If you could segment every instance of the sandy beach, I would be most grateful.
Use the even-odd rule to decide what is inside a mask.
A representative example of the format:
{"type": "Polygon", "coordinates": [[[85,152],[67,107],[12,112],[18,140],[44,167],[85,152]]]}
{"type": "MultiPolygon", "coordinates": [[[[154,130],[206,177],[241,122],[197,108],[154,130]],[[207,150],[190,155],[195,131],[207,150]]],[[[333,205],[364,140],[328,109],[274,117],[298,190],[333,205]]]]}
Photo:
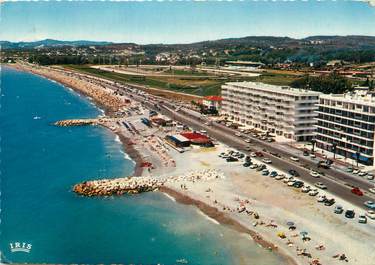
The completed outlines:
{"type": "MultiPolygon", "coordinates": [[[[105,110],[106,117],[114,117],[120,110],[128,110],[128,114],[123,119],[135,128],[131,130],[125,128],[121,122],[115,121],[102,124],[118,135],[127,153],[136,163],[134,175],[170,177],[168,176],[185,175],[194,170],[216,170],[222,172],[223,178],[214,179],[190,180],[182,178],[169,181],[160,191],[174,197],[178,203],[194,205],[211,218],[239,232],[248,234],[260,245],[278,253],[290,264],[348,264],[373,265],[375,259],[374,248],[375,221],[369,219],[367,224],[359,224],[356,219],[351,220],[333,213],[334,206],[328,207],[316,202],[316,197],[309,196],[297,189],[289,187],[281,181],[262,175],[256,171],[242,166],[243,161],[230,163],[217,156],[222,152],[227,151],[228,147],[220,143],[213,148],[194,147],[181,154],[161,141],[164,135],[174,129],[147,128],[140,121],[140,117],[145,116],[146,110],[135,102],[128,102],[126,96],[119,96],[103,85],[66,73],[42,67],[38,68],[17,65],[16,68],[43,76],[61,83],[88,97],[105,110]],[[141,165],[147,161],[154,166],[145,171],[141,165]],[[344,253],[346,260],[340,260],[344,253]],[[293,223],[293,230],[289,224],[293,223]]],[[[363,212],[345,201],[335,200],[346,209],[351,208],[355,209],[357,214],[363,212]]],[[[322,192],[328,196],[333,197],[327,192],[322,192]]]]}

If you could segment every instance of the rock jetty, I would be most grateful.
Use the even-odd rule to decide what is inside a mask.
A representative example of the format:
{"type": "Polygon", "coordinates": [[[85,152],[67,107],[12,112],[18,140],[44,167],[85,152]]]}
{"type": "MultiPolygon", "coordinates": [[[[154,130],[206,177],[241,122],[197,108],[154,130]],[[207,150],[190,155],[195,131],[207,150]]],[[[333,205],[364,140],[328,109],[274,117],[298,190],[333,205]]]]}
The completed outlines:
{"type": "Polygon", "coordinates": [[[156,190],[162,186],[165,181],[154,178],[148,177],[126,177],[124,178],[108,179],[89,181],[77,184],[73,187],[73,191],[78,194],[89,197],[94,196],[106,196],[128,194],[135,194],[139,193],[152,191],[156,190]]]}
{"type": "Polygon", "coordinates": [[[63,127],[72,126],[79,126],[92,125],[96,125],[97,123],[97,119],[73,119],[71,120],[63,120],[55,122],[54,125],[63,127]]]}

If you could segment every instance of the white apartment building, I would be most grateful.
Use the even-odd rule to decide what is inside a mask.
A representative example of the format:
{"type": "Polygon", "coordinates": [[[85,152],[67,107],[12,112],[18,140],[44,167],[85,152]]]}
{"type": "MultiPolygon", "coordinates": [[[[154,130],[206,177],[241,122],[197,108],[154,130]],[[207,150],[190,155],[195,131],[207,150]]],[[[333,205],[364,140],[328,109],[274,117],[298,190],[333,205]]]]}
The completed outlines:
{"type": "Polygon", "coordinates": [[[316,146],[321,149],[333,152],[346,158],[350,158],[356,160],[360,163],[366,165],[374,166],[374,142],[375,120],[375,95],[368,94],[365,92],[359,93],[331,95],[321,95],[318,107],[316,146]]]}
{"type": "Polygon", "coordinates": [[[230,82],[222,86],[222,107],[221,114],[225,115],[229,118],[239,123],[243,124],[293,140],[298,141],[309,141],[314,137],[317,112],[317,105],[321,93],[317,92],[283,86],[277,86],[254,82],[230,82]]]}

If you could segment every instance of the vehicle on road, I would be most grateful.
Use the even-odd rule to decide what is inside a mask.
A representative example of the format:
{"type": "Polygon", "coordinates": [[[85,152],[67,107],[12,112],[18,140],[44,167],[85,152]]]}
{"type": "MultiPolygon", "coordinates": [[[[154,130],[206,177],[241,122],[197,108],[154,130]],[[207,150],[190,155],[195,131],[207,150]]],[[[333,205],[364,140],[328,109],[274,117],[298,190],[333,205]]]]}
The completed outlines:
{"type": "Polygon", "coordinates": [[[358,173],[358,176],[363,177],[365,177],[367,174],[367,172],[362,172],[362,171],[358,173]]]}
{"type": "Polygon", "coordinates": [[[368,210],[365,214],[368,218],[373,219],[375,219],[375,211],[373,210],[368,210]]]}
{"type": "Polygon", "coordinates": [[[268,158],[264,158],[263,160],[262,158],[262,162],[263,162],[267,164],[271,164],[272,162],[273,161],[268,158]]]}
{"type": "Polygon", "coordinates": [[[359,215],[358,220],[359,223],[366,224],[367,222],[367,217],[364,215],[359,215]]]}
{"type": "Polygon", "coordinates": [[[316,182],[314,185],[318,188],[323,189],[327,189],[327,186],[321,182],[316,182]]]}
{"type": "Polygon", "coordinates": [[[333,198],[329,199],[326,199],[326,201],[324,203],[325,206],[331,206],[335,203],[335,199],[333,198]]]}
{"type": "Polygon", "coordinates": [[[351,191],[352,193],[359,196],[363,196],[363,192],[357,187],[354,187],[351,191]]]}
{"type": "Polygon", "coordinates": [[[257,154],[255,152],[251,152],[250,155],[250,157],[257,157],[257,154]]]}
{"type": "Polygon", "coordinates": [[[309,196],[315,196],[319,193],[317,189],[313,188],[315,189],[311,189],[308,193],[309,196]]]}
{"type": "Polygon", "coordinates": [[[358,170],[353,170],[352,174],[357,174],[361,171],[358,170]]]}
{"type": "Polygon", "coordinates": [[[340,205],[336,205],[335,210],[334,208],[334,213],[338,214],[342,214],[344,210],[342,206],[340,205]]]}
{"type": "Polygon", "coordinates": [[[297,162],[299,162],[299,158],[292,156],[291,155],[290,160],[297,162]]]}
{"type": "Polygon", "coordinates": [[[296,170],[291,169],[287,172],[292,176],[297,177],[299,176],[299,174],[296,170]]]}
{"type": "Polygon", "coordinates": [[[370,209],[374,210],[375,208],[375,202],[371,201],[368,201],[364,202],[364,205],[370,209]]]}
{"type": "Polygon", "coordinates": [[[263,153],[259,151],[254,153],[257,155],[255,156],[259,157],[263,157],[263,153]]]}
{"type": "Polygon", "coordinates": [[[319,178],[320,176],[321,175],[317,172],[313,170],[313,171],[310,172],[310,175],[315,178],[319,178]]]}
{"type": "Polygon", "coordinates": [[[312,154],[309,155],[311,159],[312,157],[313,159],[316,158],[316,155],[312,153],[312,154]]]}
{"type": "Polygon", "coordinates": [[[367,176],[368,181],[369,180],[373,180],[374,178],[374,177],[373,173],[368,173],[367,176]]]}
{"type": "Polygon", "coordinates": [[[353,168],[351,167],[347,167],[346,172],[351,173],[353,172],[353,168]]]}
{"type": "Polygon", "coordinates": [[[270,152],[270,154],[276,157],[281,158],[281,155],[275,152],[270,152]]]}
{"type": "Polygon", "coordinates": [[[355,217],[355,213],[353,209],[349,209],[345,211],[345,217],[347,218],[351,218],[351,219],[355,217]]]}
{"type": "Polygon", "coordinates": [[[370,192],[374,194],[375,194],[375,187],[371,188],[370,187],[369,192],[370,192]]]}
{"type": "Polygon", "coordinates": [[[251,139],[245,139],[244,141],[247,143],[251,143],[251,139]]]}
{"type": "Polygon", "coordinates": [[[242,134],[239,132],[238,132],[234,134],[236,135],[234,136],[241,137],[242,134]]]}

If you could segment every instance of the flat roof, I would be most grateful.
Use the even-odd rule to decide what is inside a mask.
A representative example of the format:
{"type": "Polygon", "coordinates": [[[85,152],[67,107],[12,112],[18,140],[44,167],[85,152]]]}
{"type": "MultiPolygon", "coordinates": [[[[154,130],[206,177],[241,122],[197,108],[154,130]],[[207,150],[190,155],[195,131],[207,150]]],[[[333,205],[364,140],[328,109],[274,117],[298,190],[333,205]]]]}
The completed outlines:
{"type": "Polygon", "coordinates": [[[246,81],[242,82],[228,82],[223,85],[236,86],[238,86],[244,88],[248,88],[265,91],[271,92],[275,92],[283,94],[301,96],[299,95],[314,96],[318,96],[322,94],[322,93],[315,91],[307,90],[305,89],[293,88],[289,86],[280,86],[267,84],[259,82],[253,82],[246,81]]]}
{"type": "Polygon", "coordinates": [[[375,107],[375,95],[371,94],[366,94],[350,93],[346,93],[344,94],[325,94],[320,97],[322,99],[327,99],[337,101],[350,103],[362,105],[368,105],[374,107],[375,107]]]}
{"type": "Polygon", "coordinates": [[[172,135],[173,138],[181,142],[189,142],[190,140],[183,136],[178,134],[174,135],[172,135]]]}

